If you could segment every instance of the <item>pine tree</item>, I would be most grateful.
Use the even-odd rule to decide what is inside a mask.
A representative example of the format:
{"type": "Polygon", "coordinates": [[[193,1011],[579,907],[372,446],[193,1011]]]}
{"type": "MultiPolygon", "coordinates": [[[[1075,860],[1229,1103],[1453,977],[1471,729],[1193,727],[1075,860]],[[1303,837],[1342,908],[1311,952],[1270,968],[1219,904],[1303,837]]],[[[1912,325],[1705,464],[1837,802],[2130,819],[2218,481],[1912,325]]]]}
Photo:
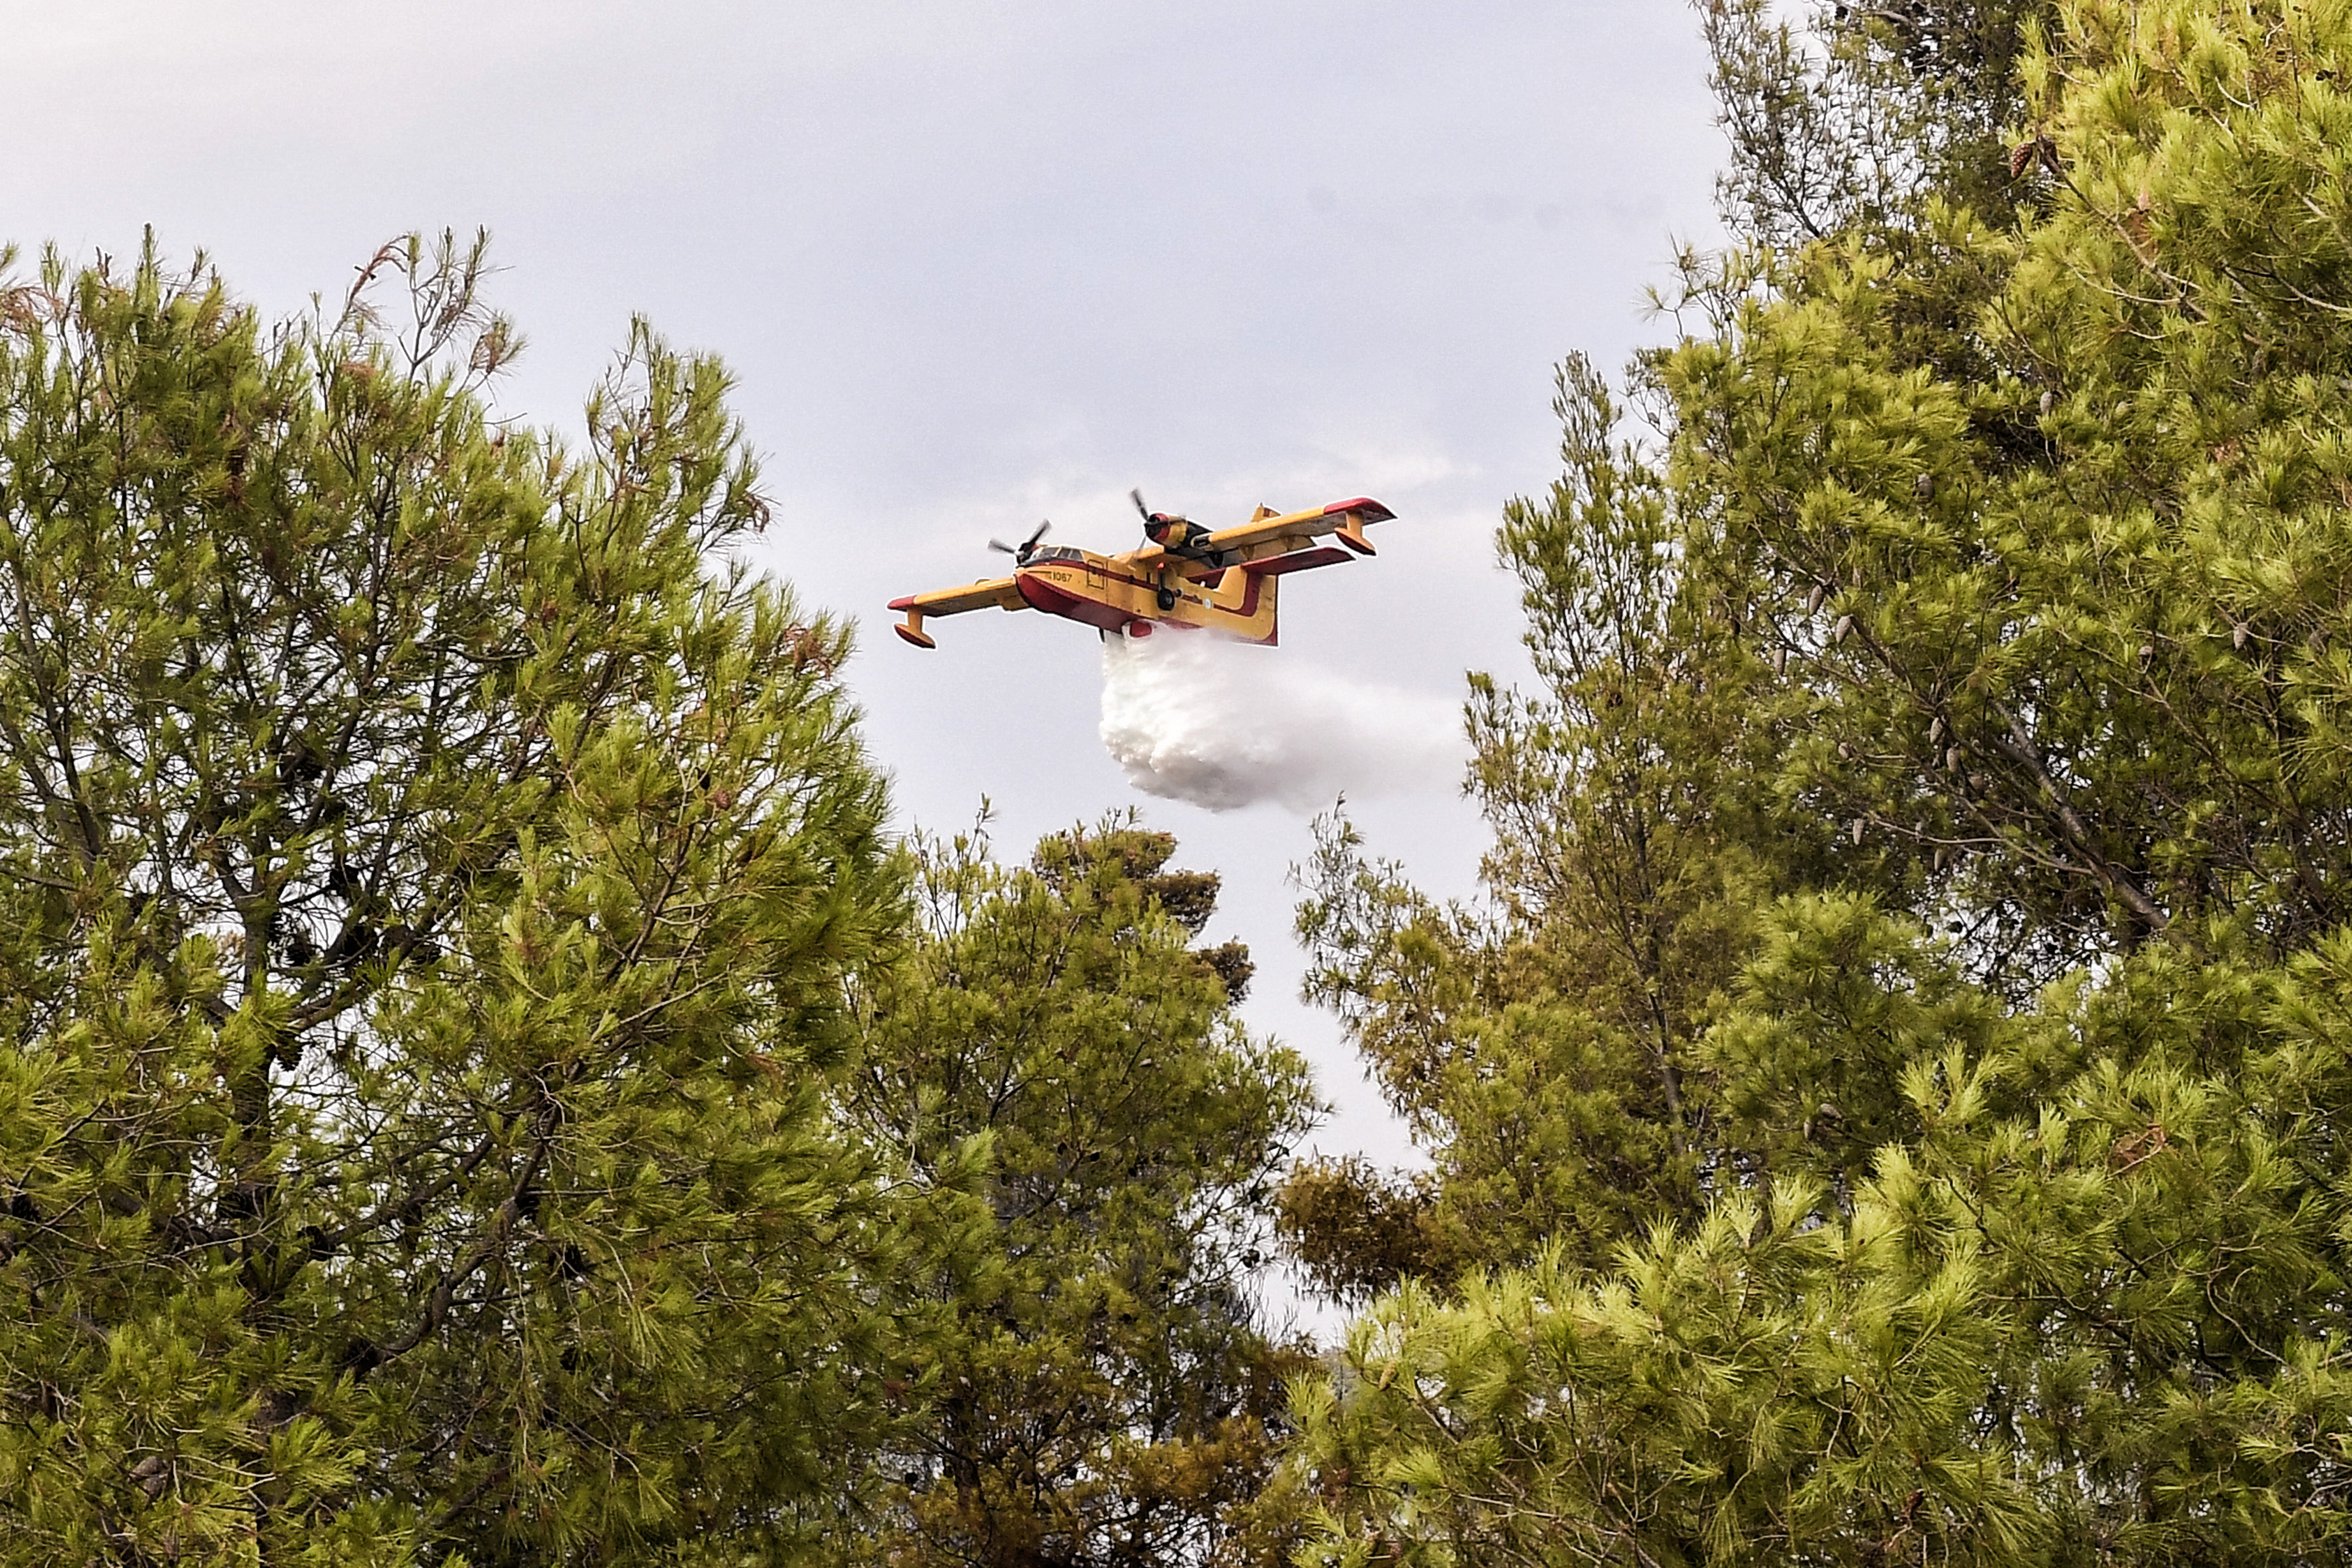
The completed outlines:
{"type": "Polygon", "coordinates": [[[1543,498],[1509,505],[1499,550],[1522,583],[1537,693],[1505,692],[1485,676],[1471,682],[1472,789],[1495,835],[1482,871],[1496,907],[1484,917],[1431,907],[1393,866],[1373,862],[1343,817],[1323,822],[1298,929],[1315,959],[1308,992],[1336,1008],[1435,1166],[1405,1183],[1384,1182],[1360,1166],[1311,1166],[1284,1189],[1285,1237],[1329,1289],[1357,1300],[1408,1273],[1440,1281],[1483,1264],[1532,1261],[1550,1245],[1600,1263],[1626,1237],[1663,1217],[1695,1217],[1704,1188],[1735,1161],[1698,1043],[1712,1006],[1754,939],[1754,908],[1809,881],[1829,835],[1790,819],[1761,774],[1770,731],[1758,723],[1759,672],[1682,582],[1665,479],[1617,430],[1620,408],[1587,361],[1572,357],[1559,380],[1564,475],[1543,498]]]}
{"type": "Polygon", "coordinates": [[[848,1105],[853,1119],[902,1155],[916,1185],[940,1207],[940,1247],[925,1256],[929,1297],[947,1319],[920,1419],[882,1478],[877,1527],[852,1548],[856,1561],[1013,1567],[1278,1562],[1286,1516],[1280,1496],[1261,1499],[1292,1375],[1305,1359],[1259,1326],[1252,1280],[1263,1263],[1269,1183],[1317,1112],[1304,1060],[1247,1035],[1229,1008],[1247,969],[1238,946],[1192,947],[1214,911],[1215,877],[1167,869],[1174,839],[1118,821],[1045,839],[1027,869],[999,867],[977,837],[922,846],[921,934],[903,963],[876,972],[862,999],[867,1042],[848,1105]]]}
{"type": "Polygon", "coordinates": [[[730,1563],[789,1545],[835,1503],[848,1458],[886,1427],[887,1323],[875,1305],[900,1225],[826,1105],[852,1044],[842,980],[898,920],[902,891],[878,836],[883,801],[835,680],[845,634],[719,560],[767,512],[716,362],[675,355],[642,326],[588,405],[584,448],[492,418],[484,388],[520,341],[478,298],[482,250],[405,241],[374,258],[341,313],[268,329],[205,269],[44,264],[0,293],[0,1563],[730,1563]]]}
{"type": "MultiPolygon", "coordinates": [[[[1980,213],[1959,183],[1836,226],[1797,252],[1733,258],[1691,292],[1698,330],[1641,371],[1658,405],[1672,679],[1727,696],[1719,743],[1655,719],[1643,734],[1670,773],[1713,780],[1696,840],[1741,868],[1721,982],[1696,1008],[1690,1075],[1706,1113],[1697,1205],[1596,1258],[1573,1234],[1523,1268],[1463,1269],[1385,1297],[1350,1338],[1343,1376],[1303,1394],[1301,1463],[1325,1497],[1318,1550],[1329,1562],[2319,1563],[2352,1556],[2352,1356],[2343,1337],[2352,1232],[2339,1126],[2347,1099],[2343,707],[2352,342],[2340,303],[2352,264],[2342,149],[2352,144],[2352,7],[2073,0],[2019,60],[2014,206],[1980,213]]],[[[1512,915],[1500,940],[1412,945],[1360,898],[1334,931],[1350,1005],[1400,1016],[1406,998],[1471,998],[1440,1016],[1446,1059],[1465,1059],[1500,958],[1542,933],[1512,915]]],[[[1582,740],[1513,773],[1551,792],[1558,824],[1622,787],[1582,740]]],[[[1620,522],[1554,509],[1543,521],[1559,560],[1600,560],[1620,522]]],[[[1538,977],[1517,1005],[1568,990],[1538,977]]]]}

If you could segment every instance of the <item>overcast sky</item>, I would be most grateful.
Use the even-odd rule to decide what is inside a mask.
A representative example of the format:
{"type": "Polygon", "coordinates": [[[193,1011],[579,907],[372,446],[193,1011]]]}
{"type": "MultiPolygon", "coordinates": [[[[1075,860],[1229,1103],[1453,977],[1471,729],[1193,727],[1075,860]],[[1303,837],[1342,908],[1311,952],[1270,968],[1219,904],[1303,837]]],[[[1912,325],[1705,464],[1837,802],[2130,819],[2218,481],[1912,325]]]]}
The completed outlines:
{"type": "MultiPolygon", "coordinates": [[[[952,829],[991,799],[999,847],[1018,854],[1041,832],[1130,805],[1184,840],[1184,861],[1226,876],[1226,906],[1210,937],[1244,936],[1263,964],[1249,1016],[1314,1056],[1339,1115],[1321,1145],[1402,1152],[1329,1021],[1299,1006],[1284,871],[1307,847],[1305,810],[1273,803],[1220,815],[1138,795],[1097,737],[1103,654],[1090,630],[1025,613],[936,622],[937,653],[900,646],[883,601],[993,572],[982,542],[1054,520],[1057,541],[1114,550],[1136,542],[1127,489],[1214,526],[1366,493],[1393,508],[1377,559],[1287,580],[1279,650],[1248,650],[1294,703],[1328,692],[1332,723],[1384,704],[1410,713],[1458,700],[1465,669],[1519,670],[1516,598],[1489,542],[1506,499],[1542,488],[1556,469],[1549,367],[1574,348],[1611,366],[1664,330],[1641,309],[1678,241],[1711,238],[1710,175],[1718,155],[1693,12],[1676,0],[1292,0],[728,3],[5,3],[5,233],[81,256],[134,251],[143,225],[174,255],[205,247],[236,289],[277,312],[342,289],[379,242],[405,229],[488,226],[505,271],[494,290],[532,344],[500,398],[507,412],[562,424],[635,314],[730,363],[778,512],[758,559],[865,629],[850,675],[903,821],[952,829]]],[[[1480,826],[1446,778],[1382,779],[1344,780],[1367,837],[1440,895],[1473,893],[1480,826]]]]}

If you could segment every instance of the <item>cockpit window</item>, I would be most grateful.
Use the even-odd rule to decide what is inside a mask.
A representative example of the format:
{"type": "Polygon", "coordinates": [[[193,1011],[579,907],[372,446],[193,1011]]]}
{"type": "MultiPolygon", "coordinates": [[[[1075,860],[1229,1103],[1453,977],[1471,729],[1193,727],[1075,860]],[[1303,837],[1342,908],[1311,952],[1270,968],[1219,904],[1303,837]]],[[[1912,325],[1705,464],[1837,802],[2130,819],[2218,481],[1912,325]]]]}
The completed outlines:
{"type": "Polygon", "coordinates": [[[1079,548],[1066,546],[1044,546],[1035,550],[1031,556],[1032,561],[1075,561],[1083,559],[1083,552],[1079,548]]]}

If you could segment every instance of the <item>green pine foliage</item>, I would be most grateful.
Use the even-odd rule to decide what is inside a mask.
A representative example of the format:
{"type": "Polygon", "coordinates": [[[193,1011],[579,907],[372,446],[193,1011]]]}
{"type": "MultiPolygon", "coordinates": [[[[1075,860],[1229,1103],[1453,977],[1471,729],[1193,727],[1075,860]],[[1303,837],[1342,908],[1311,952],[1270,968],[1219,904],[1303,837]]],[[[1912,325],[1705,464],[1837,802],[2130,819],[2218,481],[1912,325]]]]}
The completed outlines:
{"type": "Polygon", "coordinates": [[[1665,480],[1614,432],[1620,409],[1589,363],[1571,359],[1559,381],[1564,474],[1545,497],[1509,507],[1499,550],[1521,580],[1538,694],[1508,693],[1483,676],[1471,683],[1472,790],[1496,833],[1482,871],[1497,906],[1489,916],[1432,908],[1339,816],[1322,823],[1297,930],[1313,955],[1308,994],[1336,1008],[1435,1168],[1402,1185],[1334,1165],[1298,1172],[1284,1191],[1285,1236],[1326,1287],[1358,1299],[1406,1273],[1444,1278],[1482,1263],[1530,1262],[1552,1246],[1597,1264],[1625,1237],[1659,1216],[1691,1216],[1727,1156],[1710,1077],[1698,1051],[1705,1024],[1754,933],[1756,906],[1808,881],[1830,835],[1784,811],[1762,774],[1774,740],[1753,721],[1764,695],[1704,604],[1684,592],[1665,480]],[[1390,1214],[1381,1246],[1351,1215],[1390,1214]]]}
{"type": "Polygon", "coordinates": [[[1175,840],[1117,821],[1045,839],[1026,868],[1000,867],[978,837],[920,843],[919,931],[903,963],[874,971],[860,995],[866,1046],[845,1103],[853,1121],[900,1154],[910,1183],[940,1215],[919,1264],[925,1296],[945,1321],[919,1393],[925,1408],[877,1477],[875,1523],[849,1552],[856,1562],[979,1566],[1276,1563],[1286,1526],[1280,1497],[1259,1500],[1301,1352],[1268,1337],[1254,1304],[1269,1183],[1318,1111],[1303,1059],[1246,1033],[1230,1010],[1231,949],[1190,946],[1213,914],[1216,878],[1166,869],[1175,840]]]}
{"type": "Polygon", "coordinates": [[[722,559],[766,514],[717,363],[674,354],[641,326],[588,405],[584,447],[493,419],[483,389],[518,340],[477,301],[480,250],[406,243],[379,255],[341,313],[272,330],[203,270],[43,265],[0,293],[0,1563],[735,1563],[787,1549],[834,1510],[857,1450],[885,1435],[894,1328],[882,1305],[904,1225],[827,1104],[856,1043],[842,986],[898,921],[904,887],[879,836],[884,801],[835,679],[845,633],[722,559]]]}
{"type": "Polygon", "coordinates": [[[1503,550],[1528,586],[1537,695],[1474,691],[1480,790],[1497,831],[1491,915],[1434,910],[1333,825],[1301,919],[1331,994],[1436,1158],[1419,1187],[1322,1182],[1334,1282],[1410,1275],[1357,1325],[1336,1378],[1301,1388],[1300,1478],[1322,1498],[1311,1560],[1354,1563],[2321,1563],[2352,1556],[2352,1173],[2346,1165],[2347,752],[2352,258],[2352,6],[2071,0],[2024,29],[2000,205],[1979,180],[1924,177],[1902,200],[1842,208],[1814,243],[1696,268],[1677,305],[1688,334],[1633,375],[1659,449],[1605,449],[1606,390],[1572,366],[1563,488],[1510,516],[1503,550]],[[1544,1149],[1555,1191],[1510,1182],[1512,1144],[1544,1149]],[[1517,1220],[1448,1226],[1496,1199],[1517,1220]],[[1537,1037],[1511,1020],[1572,1019],[1537,1037]]]}
{"type": "MultiPolygon", "coordinates": [[[[2351,1525],[2343,1482],[2352,1384],[2341,1328],[2348,1208],[2329,1126],[2346,1100],[2347,949],[2340,938],[2280,973],[2140,958],[2110,987],[2064,993],[1982,1037],[1917,1011],[1884,1037],[1905,1058],[1892,1083],[1907,1136],[1884,1143],[1843,1194],[1808,1172],[1725,1194],[1696,1225],[1632,1242],[1599,1273],[1549,1257],[1530,1269],[1473,1279],[1449,1297],[1412,1286],[1383,1300],[1349,1338],[1346,1390],[1308,1388],[1301,1457],[1326,1492],[1324,1561],[1443,1563],[1629,1562],[2307,1563],[2341,1561],[2351,1525]],[[2037,1068],[2077,1055],[2080,1066],[2036,1095],[2037,1068]]],[[[1844,977],[1825,969],[1810,1004],[1832,1005],[1844,977]]]]}

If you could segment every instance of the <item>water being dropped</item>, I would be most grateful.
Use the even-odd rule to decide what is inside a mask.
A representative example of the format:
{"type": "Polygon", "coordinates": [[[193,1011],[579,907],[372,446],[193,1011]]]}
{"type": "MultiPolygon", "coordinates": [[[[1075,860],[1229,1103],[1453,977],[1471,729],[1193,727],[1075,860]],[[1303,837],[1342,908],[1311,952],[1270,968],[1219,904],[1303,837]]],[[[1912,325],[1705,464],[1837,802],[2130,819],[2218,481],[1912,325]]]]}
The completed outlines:
{"type": "Polygon", "coordinates": [[[1452,785],[1467,755],[1458,703],[1444,698],[1354,680],[1305,665],[1295,653],[1237,643],[1211,632],[1162,629],[1147,638],[1107,638],[1100,734],[1106,749],[1139,792],[1223,812],[1269,800],[1304,813],[1322,808],[1343,792],[1356,798],[1452,785]]]}

